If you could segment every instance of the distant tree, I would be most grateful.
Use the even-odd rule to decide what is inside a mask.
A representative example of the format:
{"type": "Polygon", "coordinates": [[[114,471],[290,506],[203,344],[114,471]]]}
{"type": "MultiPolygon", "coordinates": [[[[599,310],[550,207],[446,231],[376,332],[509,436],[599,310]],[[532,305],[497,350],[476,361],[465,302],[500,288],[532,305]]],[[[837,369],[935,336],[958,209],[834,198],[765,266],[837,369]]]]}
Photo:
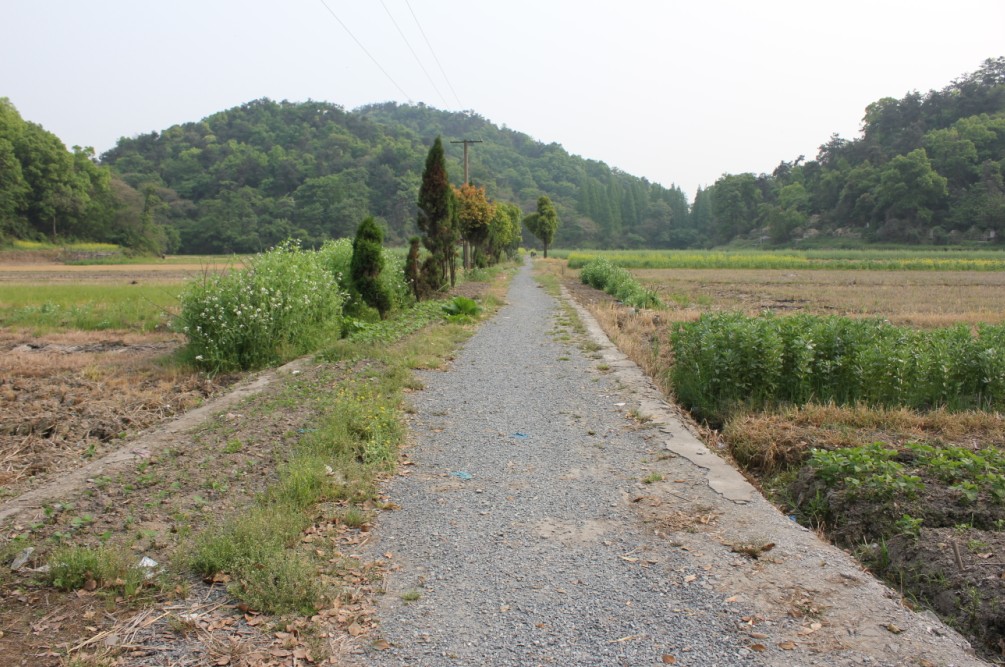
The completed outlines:
{"type": "Polygon", "coordinates": [[[503,202],[496,205],[493,217],[489,225],[489,232],[487,242],[487,251],[493,264],[498,262],[504,253],[510,258],[515,254],[521,240],[521,212],[518,206],[514,204],[503,202]]]}
{"type": "Polygon", "coordinates": [[[537,211],[529,215],[524,219],[524,223],[527,228],[542,244],[544,257],[547,258],[547,249],[552,242],[559,225],[558,216],[550,199],[546,196],[539,196],[537,206],[537,211]]]}
{"type": "Polygon", "coordinates": [[[447,175],[445,159],[441,138],[437,137],[428,153],[419,191],[418,204],[418,227],[423,233],[423,243],[439,266],[439,285],[445,285],[448,279],[452,287],[455,283],[455,271],[456,245],[459,238],[456,219],[456,200],[447,175]]]}
{"type": "Polygon", "coordinates": [[[367,217],[359,225],[352,245],[353,249],[350,265],[350,273],[353,286],[360,294],[364,302],[378,311],[381,319],[385,319],[391,308],[391,298],[386,288],[379,278],[384,266],[384,261],[382,253],[383,232],[372,217],[367,217]]]}

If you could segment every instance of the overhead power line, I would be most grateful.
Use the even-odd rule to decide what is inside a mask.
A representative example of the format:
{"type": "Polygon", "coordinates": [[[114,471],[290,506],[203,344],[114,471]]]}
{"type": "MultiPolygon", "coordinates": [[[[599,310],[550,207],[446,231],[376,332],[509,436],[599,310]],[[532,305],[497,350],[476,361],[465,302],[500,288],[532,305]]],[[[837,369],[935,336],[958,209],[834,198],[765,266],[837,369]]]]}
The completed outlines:
{"type": "Polygon", "coordinates": [[[412,54],[415,60],[438,95],[445,106],[449,105],[438,88],[404,33],[396,21],[394,17],[388,8],[384,0],[380,0],[382,6],[404,42],[412,54]]]}
{"type": "Polygon", "coordinates": [[[399,90],[409,103],[412,103],[412,99],[404,90],[390,75],[381,65],[376,59],[355,36],[348,27],[335,13],[324,0],[320,0],[321,3],[338,23],[339,23],[360,48],[372,61],[391,83],[399,90]]]}
{"type": "Polygon", "coordinates": [[[414,20],[441,73],[459,106],[464,107],[460,100],[433,48],[415,13],[410,4],[409,0],[405,0],[405,3],[413,17],[414,20]]]}

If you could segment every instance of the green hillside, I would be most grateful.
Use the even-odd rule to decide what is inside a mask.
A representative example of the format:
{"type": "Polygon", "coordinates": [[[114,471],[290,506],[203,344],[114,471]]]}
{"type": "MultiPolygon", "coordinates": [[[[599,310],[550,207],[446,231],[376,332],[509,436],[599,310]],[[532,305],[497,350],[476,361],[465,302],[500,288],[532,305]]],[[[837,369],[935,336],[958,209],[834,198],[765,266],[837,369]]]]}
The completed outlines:
{"type": "MultiPolygon", "coordinates": [[[[289,103],[262,99],[163,131],[120,140],[101,160],[137,190],[154,191],[165,206],[164,216],[180,235],[182,252],[201,253],[258,251],[292,235],[314,245],[330,238],[350,235],[363,216],[374,215],[387,227],[389,241],[400,243],[416,232],[416,198],[426,152],[438,134],[446,141],[465,139],[482,140],[470,150],[471,181],[486,188],[491,199],[514,202],[529,214],[541,194],[551,197],[562,222],[556,244],[583,246],[627,246],[666,245],[675,220],[684,227],[689,213],[685,194],[609,168],[603,163],[572,156],[556,144],[544,145],[521,133],[498,127],[474,113],[450,113],[423,106],[383,104],[347,111],[336,105],[320,102],[289,103]]],[[[463,181],[462,146],[449,146],[448,173],[457,186],[463,181]]]]}
{"type": "Polygon", "coordinates": [[[697,193],[693,208],[693,223],[717,243],[727,243],[736,239],[782,244],[811,239],[815,234],[830,238],[830,244],[849,238],[867,242],[939,244],[965,242],[1003,242],[1005,231],[1005,58],[987,59],[976,72],[959,78],[943,89],[921,94],[914,90],[900,99],[884,98],[866,107],[861,136],[851,141],[834,135],[820,147],[816,160],[781,162],[771,174],[724,175],[711,188],[697,193]]]}

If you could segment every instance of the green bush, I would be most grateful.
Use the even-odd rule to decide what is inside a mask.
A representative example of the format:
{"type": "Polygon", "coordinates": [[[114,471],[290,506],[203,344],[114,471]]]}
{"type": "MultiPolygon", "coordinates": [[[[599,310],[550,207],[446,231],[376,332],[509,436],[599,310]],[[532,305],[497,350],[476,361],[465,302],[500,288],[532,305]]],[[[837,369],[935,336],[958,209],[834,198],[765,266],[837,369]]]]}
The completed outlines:
{"type": "Polygon", "coordinates": [[[198,365],[214,371],[257,368],[266,366],[311,349],[324,337],[336,334],[345,295],[332,275],[322,263],[319,253],[301,250],[294,242],[287,242],[249,260],[246,269],[208,275],[189,285],[181,298],[180,326],[188,338],[187,352],[198,365]]]}
{"type": "Polygon", "coordinates": [[[1005,406],[1005,326],[983,326],[976,336],[965,326],[926,331],[896,327],[884,321],[807,315],[750,317],[734,313],[706,314],[696,321],[677,325],[671,336],[675,360],[670,374],[678,400],[703,417],[721,421],[736,407],[763,408],[783,404],[804,404],[811,401],[894,407],[968,409],[1000,409],[1005,406]]]}
{"type": "Polygon", "coordinates": [[[585,264],[581,269],[580,276],[582,282],[610,294],[625,304],[637,308],[653,308],[662,307],[662,303],[653,291],[644,289],[626,269],[620,267],[605,259],[595,259],[585,264]]]}
{"type": "MultiPolygon", "coordinates": [[[[321,264],[331,273],[343,292],[347,294],[347,300],[344,308],[347,313],[353,316],[360,316],[365,304],[359,292],[354,286],[351,279],[351,266],[353,251],[352,240],[346,238],[326,242],[318,252],[321,264]]],[[[383,268],[378,277],[379,286],[390,296],[391,309],[406,309],[416,301],[405,275],[405,255],[400,251],[382,248],[383,268]]]]}

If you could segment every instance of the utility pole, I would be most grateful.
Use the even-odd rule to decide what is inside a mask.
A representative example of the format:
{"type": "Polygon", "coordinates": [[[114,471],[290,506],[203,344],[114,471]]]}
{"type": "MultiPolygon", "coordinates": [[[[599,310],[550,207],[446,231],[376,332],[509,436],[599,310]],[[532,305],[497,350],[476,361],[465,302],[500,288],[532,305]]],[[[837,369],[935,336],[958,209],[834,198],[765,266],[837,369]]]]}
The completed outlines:
{"type": "Polygon", "coordinates": [[[483,140],[479,140],[463,139],[465,140],[452,141],[449,143],[456,144],[463,144],[464,150],[464,183],[466,186],[469,182],[468,155],[468,148],[469,144],[478,143],[483,143],[483,140]]]}
{"type": "MultiPolygon", "coordinates": [[[[477,140],[466,139],[462,140],[452,141],[450,143],[455,144],[459,143],[463,144],[464,152],[464,185],[469,185],[468,152],[468,148],[469,144],[478,143],[482,143],[482,140],[477,140]]],[[[469,242],[465,239],[462,244],[463,255],[462,262],[465,270],[470,269],[471,261],[471,251],[469,242]]]]}

